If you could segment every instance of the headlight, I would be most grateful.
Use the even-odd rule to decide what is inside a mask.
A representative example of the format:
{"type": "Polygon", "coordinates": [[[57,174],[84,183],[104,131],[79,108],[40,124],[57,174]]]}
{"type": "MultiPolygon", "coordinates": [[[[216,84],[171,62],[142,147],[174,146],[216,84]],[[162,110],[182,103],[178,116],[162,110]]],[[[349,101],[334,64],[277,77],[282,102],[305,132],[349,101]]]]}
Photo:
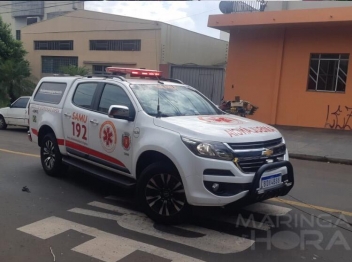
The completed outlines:
{"type": "Polygon", "coordinates": [[[222,143],[218,142],[210,142],[208,141],[204,142],[191,139],[185,137],[181,137],[181,138],[183,142],[192,152],[198,156],[203,157],[217,159],[223,160],[232,161],[234,157],[233,156],[232,151],[228,148],[222,143]]]}

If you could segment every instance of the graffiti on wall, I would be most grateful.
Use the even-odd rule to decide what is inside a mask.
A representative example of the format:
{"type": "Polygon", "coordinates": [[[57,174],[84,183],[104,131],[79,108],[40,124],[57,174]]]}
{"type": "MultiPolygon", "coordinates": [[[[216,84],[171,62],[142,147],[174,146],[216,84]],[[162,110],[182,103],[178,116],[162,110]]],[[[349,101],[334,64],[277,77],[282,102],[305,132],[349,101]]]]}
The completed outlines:
{"type": "Polygon", "coordinates": [[[339,105],[335,110],[329,107],[331,106],[329,104],[327,107],[327,113],[326,117],[325,128],[337,129],[346,130],[352,130],[352,107],[345,106],[341,106],[339,105]]]}

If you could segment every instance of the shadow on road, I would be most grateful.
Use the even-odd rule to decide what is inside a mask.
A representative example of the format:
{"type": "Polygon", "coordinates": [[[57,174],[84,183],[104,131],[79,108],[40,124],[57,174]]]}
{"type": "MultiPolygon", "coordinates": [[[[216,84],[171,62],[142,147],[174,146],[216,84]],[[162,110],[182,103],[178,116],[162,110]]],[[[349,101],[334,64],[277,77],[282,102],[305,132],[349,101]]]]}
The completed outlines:
{"type": "Polygon", "coordinates": [[[26,134],[27,133],[27,129],[26,128],[18,127],[6,127],[8,128],[4,130],[0,130],[0,132],[6,132],[10,133],[11,132],[22,133],[26,134]]]}

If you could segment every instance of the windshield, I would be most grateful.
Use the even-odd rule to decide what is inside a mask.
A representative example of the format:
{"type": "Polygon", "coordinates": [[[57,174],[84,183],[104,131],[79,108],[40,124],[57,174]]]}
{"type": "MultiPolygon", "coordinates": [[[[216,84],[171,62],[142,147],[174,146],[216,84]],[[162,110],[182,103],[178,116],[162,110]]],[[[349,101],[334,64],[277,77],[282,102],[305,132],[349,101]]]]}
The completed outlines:
{"type": "Polygon", "coordinates": [[[157,116],[158,96],[159,98],[161,117],[181,116],[204,115],[213,115],[222,114],[222,112],[209,102],[199,93],[185,86],[156,84],[135,84],[130,86],[146,113],[152,116],[157,116]]]}

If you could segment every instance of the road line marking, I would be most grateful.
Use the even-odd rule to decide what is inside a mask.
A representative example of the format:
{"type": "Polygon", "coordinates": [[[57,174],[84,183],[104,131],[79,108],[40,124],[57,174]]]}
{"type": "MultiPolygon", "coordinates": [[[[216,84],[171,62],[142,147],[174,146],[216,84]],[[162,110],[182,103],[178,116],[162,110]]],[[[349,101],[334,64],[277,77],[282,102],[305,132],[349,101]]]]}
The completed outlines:
{"type": "Polygon", "coordinates": [[[256,203],[243,208],[243,209],[254,213],[258,213],[266,215],[277,216],[283,216],[285,215],[293,209],[264,203],[256,203]]]}
{"type": "Polygon", "coordinates": [[[91,210],[79,208],[74,208],[67,211],[71,212],[95,217],[102,218],[111,220],[115,220],[115,221],[119,220],[120,216],[106,213],[91,210]]]}
{"type": "MultiPolygon", "coordinates": [[[[174,226],[178,228],[191,231],[202,234],[203,236],[196,238],[189,238],[161,231],[154,228],[154,222],[148,218],[145,214],[112,205],[94,201],[95,202],[88,203],[88,205],[116,212],[124,215],[115,217],[117,222],[120,226],[133,231],[170,241],[185,245],[209,252],[225,254],[241,252],[249,248],[254,244],[254,240],[240,237],[205,228],[189,225],[174,226]],[[210,246],[209,243],[213,243],[210,246]]],[[[88,215],[99,216],[102,218],[112,217],[104,213],[88,210],[83,210],[84,214],[88,215]]],[[[82,212],[82,209],[74,209],[73,212],[82,212]]]]}
{"type": "Polygon", "coordinates": [[[303,207],[311,209],[318,209],[322,211],[333,213],[340,213],[347,216],[351,216],[352,218],[352,212],[340,210],[324,207],[313,205],[303,203],[289,200],[284,199],[280,198],[281,199],[273,198],[269,201],[284,203],[295,206],[303,207]]]}
{"type": "Polygon", "coordinates": [[[4,149],[0,149],[0,151],[4,152],[9,153],[20,155],[29,156],[39,158],[41,157],[38,155],[25,153],[13,151],[4,149]]]}
{"type": "Polygon", "coordinates": [[[72,250],[105,262],[115,262],[138,250],[142,251],[177,262],[201,262],[203,261],[188,256],[171,251],[148,244],[140,242],[116,235],[77,223],[56,217],[53,216],[19,228],[18,230],[42,239],[47,239],[69,230],[74,230],[91,236],[95,238],[73,248],[72,250]]]}

